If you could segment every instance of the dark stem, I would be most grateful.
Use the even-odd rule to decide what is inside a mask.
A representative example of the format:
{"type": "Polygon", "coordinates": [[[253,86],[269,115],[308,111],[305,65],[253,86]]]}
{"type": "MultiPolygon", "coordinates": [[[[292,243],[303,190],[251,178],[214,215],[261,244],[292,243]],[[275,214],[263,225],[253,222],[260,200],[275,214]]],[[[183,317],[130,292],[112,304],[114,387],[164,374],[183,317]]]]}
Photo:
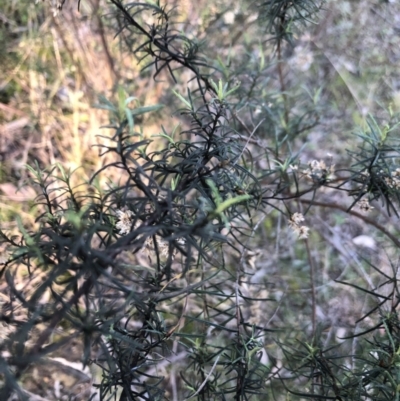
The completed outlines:
{"type": "Polygon", "coordinates": [[[316,327],[316,300],[315,279],[315,271],[311,253],[310,251],[309,242],[307,238],[306,238],[304,242],[306,247],[308,259],[310,267],[310,282],[311,286],[312,306],[312,335],[314,338],[316,327]]]}

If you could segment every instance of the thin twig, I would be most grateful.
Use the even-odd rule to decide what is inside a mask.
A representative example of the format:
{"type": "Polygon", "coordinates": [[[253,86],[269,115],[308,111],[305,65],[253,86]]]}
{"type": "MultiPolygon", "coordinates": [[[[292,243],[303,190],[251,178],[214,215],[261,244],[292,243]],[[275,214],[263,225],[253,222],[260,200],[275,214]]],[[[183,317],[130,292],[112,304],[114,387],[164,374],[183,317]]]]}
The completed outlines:
{"type": "Polygon", "coordinates": [[[310,281],[311,287],[312,309],[312,333],[313,337],[315,335],[316,323],[316,300],[315,279],[314,264],[312,258],[311,252],[310,251],[309,242],[307,238],[304,239],[304,240],[307,252],[310,268],[310,281]]]}
{"type": "Polygon", "coordinates": [[[283,9],[280,19],[279,29],[278,33],[279,35],[277,43],[277,49],[278,61],[277,65],[278,73],[282,96],[284,104],[284,118],[286,126],[287,127],[289,120],[288,102],[287,101],[286,89],[283,75],[282,60],[281,49],[282,37],[285,31],[285,21],[286,15],[287,3],[285,3],[283,9]]]}
{"type": "Polygon", "coordinates": [[[262,119],[256,126],[250,134],[250,135],[246,143],[241,152],[234,163],[232,164],[234,165],[238,162],[243,154],[249,143],[249,142],[254,134],[258,128],[265,120],[266,119],[262,119]]]}
{"type": "Polygon", "coordinates": [[[289,116],[287,104],[287,96],[285,91],[286,91],[283,74],[281,55],[281,40],[279,40],[277,45],[278,61],[277,66],[282,95],[284,106],[284,119],[286,126],[287,127],[289,120],[289,116]]]}
{"type": "Polygon", "coordinates": [[[216,359],[210,371],[203,382],[195,393],[189,397],[183,400],[184,401],[186,401],[196,396],[203,388],[206,384],[214,370],[219,360],[220,356],[220,354],[216,359]]]}
{"type": "Polygon", "coordinates": [[[385,227],[378,223],[373,219],[367,217],[353,210],[348,210],[348,208],[334,203],[328,203],[311,200],[299,199],[299,202],[307,204],[311,204],[315,206],[326,207],[333,209],[337,209],[354,216],[373,226],[379,230],[389,238],[396,246],[400,248],[400,240],[398,240],[396,236],[389,232],[385,227]]]}

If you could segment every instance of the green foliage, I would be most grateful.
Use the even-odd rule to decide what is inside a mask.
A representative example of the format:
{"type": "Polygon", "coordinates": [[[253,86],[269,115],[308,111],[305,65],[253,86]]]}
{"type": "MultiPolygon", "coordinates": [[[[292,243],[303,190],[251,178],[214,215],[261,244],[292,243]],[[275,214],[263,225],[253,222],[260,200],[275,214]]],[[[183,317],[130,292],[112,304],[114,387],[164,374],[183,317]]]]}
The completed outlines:
{"type": "Polygon", "coordinates": [[[319,0],[315,1],[311,0],[297,0],[293,1],[285,0],[265,0],[267,1],[262,1],[257,4],[262,22],[267,21],[267,29],[275,38],[279,42],[283,40],[290,41],[292,39],[294,24],[299,23],[304,24],[308,22],[313,22],[318,12],[322,7],[324,3],[324,0],[319,0]]]}

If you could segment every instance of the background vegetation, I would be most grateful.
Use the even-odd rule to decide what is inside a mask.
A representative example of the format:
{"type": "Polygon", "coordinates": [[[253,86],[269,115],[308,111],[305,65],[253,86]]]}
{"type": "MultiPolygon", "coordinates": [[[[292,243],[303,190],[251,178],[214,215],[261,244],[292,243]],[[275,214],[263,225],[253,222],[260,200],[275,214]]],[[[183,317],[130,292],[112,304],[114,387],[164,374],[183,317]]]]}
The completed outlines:
{"type": "Polygon", "coordinates": [[[1,278],[0,297],[2,321],[0,371],[3,388],[0,399],[64,400],[215,399],[284,399],[391,400],[399,398],[399,338],[397,273],[399,253],[398,206],[399,175],[397,122],[400,105],[400,8],[397,3],[371,0],[311,2],[170,1],[156,5],[133,5],[139,25],[168,43],[181,58],[169,60],[167,51],[147,41],[143,32],[122,30],[124,19],[114,16],[120,2],[68,1],[58,13],[56,4],[0,0],[0,161],[1,278]]]}

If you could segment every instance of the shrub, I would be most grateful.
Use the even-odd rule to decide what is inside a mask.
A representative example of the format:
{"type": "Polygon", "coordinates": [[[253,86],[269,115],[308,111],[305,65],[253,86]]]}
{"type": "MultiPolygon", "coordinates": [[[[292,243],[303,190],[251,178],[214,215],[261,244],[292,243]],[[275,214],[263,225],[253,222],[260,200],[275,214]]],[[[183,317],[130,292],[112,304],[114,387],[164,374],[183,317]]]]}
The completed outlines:
{"type": "Polygon", "coordinates": [[[398,398],[398,353],[400,342],[398,312],[397,265],[380,266],[371,253],[351,254],[341,242],[334,224],[335,209],[345,213],[392,242],[387,254],[394,260],[400,241],[381,220],[398,214],[400,177],[397,115],[389,110],[386,118],[368,116],[366,127],[357,133],[358,145],[350,150],[342,168],[335,167],[333,156],[302,162],[299,142],[321,122],[320,90],[312,97],[287,78],[285,53],[290,51],[295,33],[306,29],[322,10],[322,2],[285,0],[244,3],[242,12],[237,12],[229,38],[236,47],[225,47],[224,29],[229,10],[222,11],[198,38],[186,32],[175,9],[151,3],[125,3],[121,0],[110,0],[109,17],[122,46],[138,59],[148,79],[167,79],[169,86],[162,105],[142,106],[120,89],[116,101],[101,96],[96,106],[110,114],[107,128],[114,133],[99,148],[105,164],[86,182],[74,184],[74,173],[58,163],[50,167],[29,166],[29,185],[39,188],[37,226],[27,230],[19,220],[20,237],[0,231],[8,256],[3,262],[1,273],[8,287],[2,317],[7,334],[1,344],[2,401],[13,396],[29,399],[19,382],[27,370],[78,339],[84,366],[98,366],[102,375],[83,399],[155,400],[168,399],[231,400],[270,399],[394,400],[398,398]],[[353,258],[361,279],[338,266],[317,276],[318,259],[311,249],[323,239],[333,246],[332,263],[348,262],[346,251],[353,258]],[[139,123],[148,113],[161,116],[160,133],[151,137],[139,123]],[[286,275],[297,276],[304,289],[294,285],[274,291],[271,283],[277,284],[286,275]],[[353,297],[355,316],[343,316],[340,302],[353,297]],[[259,254],[271,248],[262,241],[275,241],[278,257],[259,254]],[[281,251],[283,223],[294,234],[285,236],[288,247],[281,251]],[[174,107],[181,123],[174,127],[168,113],[174,107]],[[324,317],[320,305],[329,305],[330,319],[324,317]],[[213,58],[211,49],[221,43],[218,57],[213,58]],[[324,221],[318,218],[321,208],[325,211],[324,221]],[[341,291],[341,301],[332,291],[341,291]],[[281,271],[273,264],[280,260],[281,271]],[[346,293],[341,286],[353,289],[346,293]],[[247,37],[239,29],[244,26],[247,37]]]}

